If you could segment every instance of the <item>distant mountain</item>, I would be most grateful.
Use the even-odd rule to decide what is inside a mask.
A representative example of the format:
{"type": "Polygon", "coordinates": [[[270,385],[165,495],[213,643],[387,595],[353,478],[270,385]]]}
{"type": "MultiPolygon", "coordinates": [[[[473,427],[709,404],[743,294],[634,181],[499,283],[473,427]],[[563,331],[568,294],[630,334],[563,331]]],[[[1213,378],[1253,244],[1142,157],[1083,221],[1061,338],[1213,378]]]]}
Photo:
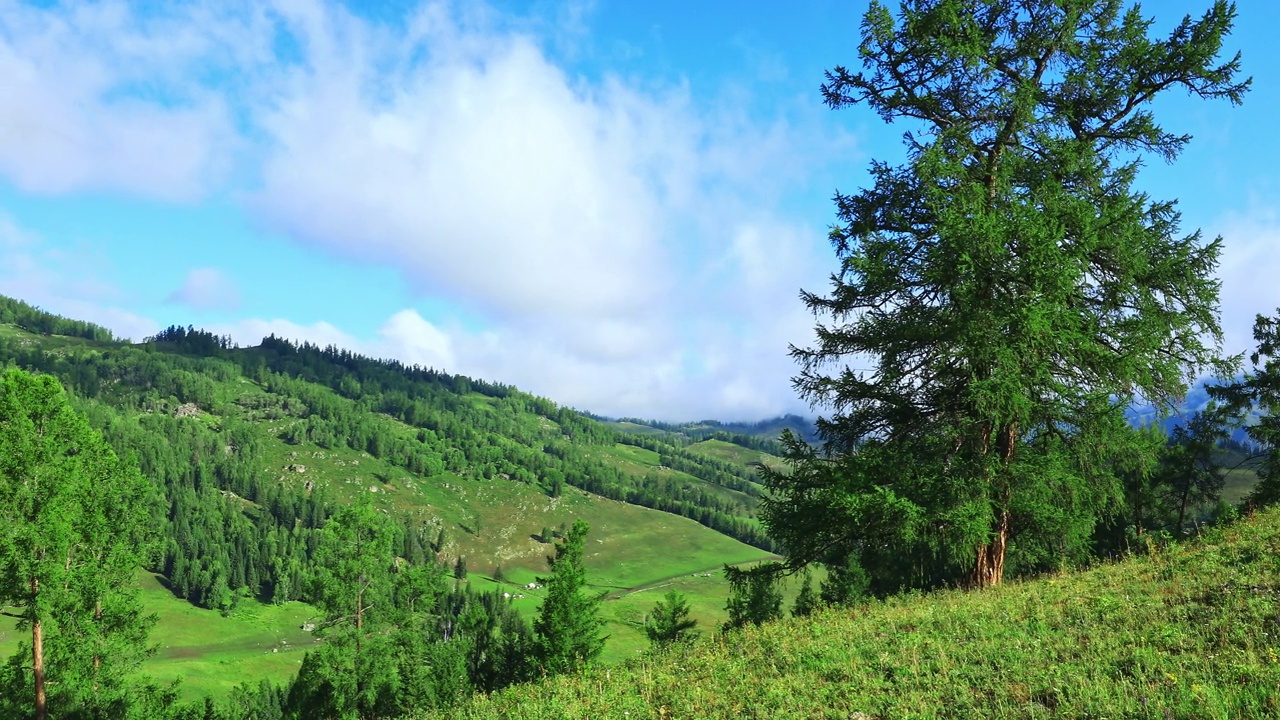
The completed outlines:
{"type": "Polygon", "coordinates": [[[665,435],[694,442],[710,438],[733,439],[729,441],[753,447],[776,454],[782,452],[777,440],[786,429],[807,442],[814,443],[819,441],[814,420],[793,414],[787,414],[775,418],[752,422],[728,422],[713,420],[704,420],[696,422],[675,423],[635,418],[621,418],[615,419],[599,416],[591,416],[624,432],[645,435],[665,435]]]}
{"type": "MultiPolygon", "coordinates": [[[[1150,404],[1134,405],[1129,408],[1127,416],[1131,424],[1138,426],[1157,424],[1168,433],[1177,427],[1183,426],[1198,412],[1206,409],[1212,400],[1205,386],[1218,384],[1223,381],[1201,379],[1190,387],[1186,396],[1173,412],[1166,417],[1162,417],[1157,408],[1150,404]]],[[[1244,428],[1233,430],[1231,439],[1238,442],[1248,442],[1249,438],[1244,428]]],[[[1246,426],[1254,423],[1260,415],[1256,408],[1245,419],[1246,426]]]]}

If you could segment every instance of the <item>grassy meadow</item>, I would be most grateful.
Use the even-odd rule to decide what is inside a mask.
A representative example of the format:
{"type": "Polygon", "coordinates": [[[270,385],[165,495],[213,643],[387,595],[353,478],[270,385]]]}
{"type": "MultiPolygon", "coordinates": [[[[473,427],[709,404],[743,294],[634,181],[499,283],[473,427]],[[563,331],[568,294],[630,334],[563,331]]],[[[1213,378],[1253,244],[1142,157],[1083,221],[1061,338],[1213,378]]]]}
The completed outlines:
{"type": "MultiPolygon", "coordinates": [[[[767,558],[764,552],[709,531],[690,520],[665,514],[658,522],[645,522],[635,514],[655,512],[586,495],[565,501],[606,504],[604,508],[581,510],[600,525],[588,538],[587,567],[590,588],[604,595],[602,610],[608,636],[602,661],[609,665],[631,658],[650,645],[643,633],[643,618],[667,590],[676,588],[685,594],[700,628],[714,629],[727,618],[724,608],[729,589],[721,571],[723,563],[751,563],[767,558]]],[[[159,617],[150,637],[158,652],[144,664],[145,673],[164,681],[182,678],[182,697],[189,699],[209,695],[222,698],[234,685],[267,679],[284,683],[294,675],[305,651],[316,640],[300,627],[315,615],[312,606],[294,601],[278,606],[243,599],[229,615],[196,607],[172,595],[155,575],[139,574],[145,610],[159,617]]],[[[545,555],[554,551],[551,544],[543,544],[537,562],[504,565],[502,583],[494,582],[492,568],[473,568],[466,580],[479,590],[497,589],[511,594],[515,605],[526,617],[535,617],[544,592],[523,587],[546,571],[545,555]]],[[[16,632],[14,619],[0,617],[0,657],[8,658],[27,635],[16,632]]]]}
{"type": "Polygon", "coordinates": [[[779,467],[782,463],[781,459],[768,453],[716,439],[710,439],[690,445],[688,449],[692,452],[716,459],[735,464],[744,467],[752,467],[758,464],[763,464],[771,468],[779,467]]]}
{"type": "Polygon", "coordinates": [[[624,664],[477,697],[450,712],[427,716],[480,720],[490,718],[860,718],[1269,718],[1280,717],[1280,509],[1207,532],[1202,538],[1085,571],[1049,576],[981,592],[947,591],[898,597],[717,637],[624,664]]]}
{"type": "MultiPolygon", "coordinates": [[[[255,683],[262,679],[284,683],[295,674],[305,651],[316,641],[310,633],[302,630],[302,625],[313,617],[313,608],[297,601],[278,605],[264,605],[251,600],[241,601],[227,617],[218,612],[199,608],[173,596],[155,575],[140,572],[141,597],[145,611],[158,617],[150,638],[157,651],[143,666],[144,673],[164,682],[182,679],[181,694],[185,700],[210,695],[221,698],[239,683],[255,683]]],[[[14,628],[16,620],[0,617],[0,656],[7,658],[15,652],[21,640],[30,640],[27,633],[18,634],[14,628]]]]}

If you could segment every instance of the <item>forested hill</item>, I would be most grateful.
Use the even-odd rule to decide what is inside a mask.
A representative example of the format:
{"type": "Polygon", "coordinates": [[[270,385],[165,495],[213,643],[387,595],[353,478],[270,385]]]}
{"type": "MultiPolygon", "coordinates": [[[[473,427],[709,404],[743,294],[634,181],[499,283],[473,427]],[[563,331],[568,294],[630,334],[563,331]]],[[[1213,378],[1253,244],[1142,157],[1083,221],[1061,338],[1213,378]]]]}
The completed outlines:
{"type": "Polygon", "coordinates": [[[673,423],[635,418],[624,418],[614,419],[591,415],[595,419],[608,424],[618,430],[632,434],[659,435],[688,442],[709,439],[718,439],[777,455],[783,451],[777,438],[785,431],[789,431],[799,438],[810,443],[817,443],[819,439],[816,425],[813,420],[790,414],[779,417],[752,423],[744,422],[724,422],[713,420],[705,420],[697,422],[673,423]]]}
{"type": "Polygon", "coordinates": [[[366,493],[400,523],[404,557],[412,561],[433,554],[445,561],[464,559],[473,567],[542,569],[548,541],[573,513],[591,515],[592,509],[565,510],[581,492],[689,518],[709,530],[768,552],[773,549],[753,516],[761,491],[749,462],[767,458],[756,441],[736,446],[732,435],[712,439],[669,434],[646,436],[623,432],[583,414],[505,385],[270,337],[256,347],[238,348],[227,338],[192,328],[171,327],[140,344],[122,343],[101,327],[47,314],[20,301],[0,296],[0,364],[56,375],[117,452],[136,457],[145,475],[160,486],[167,504],[165,549],[159,568],[178,594],[203,607],[225,606],[240,594],[276,601],[302,597],[315,531],[336,503],[366,493]]]}

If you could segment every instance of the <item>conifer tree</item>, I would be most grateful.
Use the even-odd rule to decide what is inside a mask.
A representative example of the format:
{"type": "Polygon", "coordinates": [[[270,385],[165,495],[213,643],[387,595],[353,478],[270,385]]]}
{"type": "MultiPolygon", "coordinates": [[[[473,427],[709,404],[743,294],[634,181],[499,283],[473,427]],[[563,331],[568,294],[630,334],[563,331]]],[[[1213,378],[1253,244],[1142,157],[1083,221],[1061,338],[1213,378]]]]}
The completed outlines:
{"type": "Polygon", "coordinates": [[[1249,439],[1260,451],[1261,461],[1257,470],[1259,482],[1247,499],[1249,507],[1261,507],[1280,503],[1280,414],[1276,413],[1280,405],[1280,308],[1274,316],[1257,315],[1252,333],[1257,347],[1250,356],[1251,367],[1240,380],[1208,388],[1210,394],[1223,403],[1222,414],[1235,416],[1241,421],[1252,412],[1259,411],[1261,415],[1244,427],[1249,439]]]}
{"type": "Polygon", "coordinates": [[[779,619],[782,615],[783,596],[779,586],[781,566],[775,563],[767,563],[746,570],[726,565],[724,571],[730,586],[730,595],[725,606],[729,616],[723,628],[729,630],[743,627],[748,624],[758,625],[779,619]]]}
{"type": "Polygon", "coordinates": [[[544,671],[549,675],[574,671],[599,656],[603,648],[605,637],[601,633],[602,622],[598,616],[600,597],[587,591],[584,560],[585,540],[590,528],[585,521],[577,520],[556,548],[554,556],[547,558],[551,573],[549,577],[539,577],[538,581],[546,586],[546,596],[534,625],[539,660],[544,671]]]}
{"type": "Polygon", "coordinates": [[[645,624],[645,634],[654,645],[664,645],[692,640],[698,634],[692,629],[697,626],[697,621],[689,617],[690,610],[685,595],[674,589],[667,592],[663,599],[659,600],[649,614],[645,624]]]}
{"type": "Polygon", "coordinates": [[[1152,100],[1173,90],[1239,104],[1250,82],[1239,78],[1240,58],[1218,59],[1235,17],[1234,5],[1218,0],[1199,18],[1185,17],[1166,37],[1152,38],[1152,21],[1120,0],[903,0],[896,15],[878,1],[864,15],[859,53],[865,71],[830,70],[821,92],[832,109],[863,103],[887,121],[907,122],[905,163],[871,162],[871,186],[853,195],[836,194],[839,223],[829,234],[839,262],[829,294],[802,293],[819,322],[815,347],[791,349],[802,370],[794,383],[804,399],[832,413],[817,423],[825,444],[816,452],[794,438],[787,443],[792,472],[762,471],[771,490],[761,518],[793,564],[854,561],[868,572],[875,592],[951,583],[982,587],[1001,583],[1007,565],[1017,572],[1050,567],[1086,555],[1094,526],[1120,499],[1112,460],[1131,451],[1123,410],[1140,397],[1167,409],[1185,393],[1188,381],[1219,362],[1218,281],[1213,277],[1222,242],[1180,232],[1175,202],[1152,199],[1134,186],[1146,155],[1172,161],[1191,138],[1161,128],[1150,109],[1152,100]]]}
{"type": "Polygon", "coordinates": [[[396,621],[393,544],[395,537],[390,523],[365,496],[354,504],[341,507],[325,524],[317,554],[312,593],[316,607],[325,615],[317,631],[326,642],[307,656],[291,691],[290,705],[304,716],[325,716],[374,718],[392,704],[399,680],[393,652],[395,648],[392,632],[396,621]]]}
{"type": "Polygon", "coordinates": [[[819,604],[818,599],[814,592],[812,582],[812,574],[806,569],[800,590],[794,602],[792,613],[793,617],[802,617],[810,615],[818,608],[819,604]]]}
{"type": "Polygon", "coordinates": [[[0,375],[0,539],[0,607],[15,607],[18,620],[31,634],[30,644],[23,644],[18,654],[25,659],[8,667],[19,672],[5,679],[6,706],[41,720],[49,716],[125,716],[128,711],[128,677],[149,651],[146,638],[154,619],[141,612],[134,575],[149,555],[151,488],[135,467],[119,459],[81,415],[74,411],[57,379],[12,369],[0,375]],[[13,696],[25,691],[25,702],[13,696]]]}

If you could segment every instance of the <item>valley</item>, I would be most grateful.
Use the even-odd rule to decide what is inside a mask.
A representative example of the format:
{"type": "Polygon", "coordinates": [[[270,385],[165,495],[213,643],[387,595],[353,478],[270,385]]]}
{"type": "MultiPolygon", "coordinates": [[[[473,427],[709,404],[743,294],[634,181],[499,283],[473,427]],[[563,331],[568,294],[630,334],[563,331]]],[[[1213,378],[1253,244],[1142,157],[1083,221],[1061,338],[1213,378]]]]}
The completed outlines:
{"type": "MultiPolygon", "coordinates": [[[[60,333],[38,333],[52,318],[15,300],[0,299],[0,360],[52,373],[77,394],[77,401],[122,453],[140,454],[144,471],[170,496],[163,561],[175,583],[151,572],[139,576],[145,608],[159,617],[151,638],[159,650],[143,667],[158,680],[182,679],[182,697],[222,696],[240,682],[289,681],[312,637],[298,628],[315,619],[315,609],[297,599],[305,593],[306,537],[325,509],[365,497],[402,527],[408,551],[452,568],[462,559],[466,580],[448,580],[479,593],[506,593],[518,614],[533,619],[544,591],[526,587],[545,574],[555,537],[578,518],[591,526],[585,555],[589,589],[605,597],[600,610],[608,637],[601,660],[614,664],[649,646],[642,630],[646,615],[663,591],[677,588],[689,598],[692,618],[708,633],[724,622],[728,587],[720,568],[774,558],[769,550],[741,542],[759,530],[753,514],[760,494],[752,463],[776,463],[765,438],[737,436],[751,448],[728,441],[731,435],[711,427],[687,434],[632,424],[603,423],[508,388],[273,341],[258,348],[234,349],[210,335],[180,329],[140,346],[93,338],[93,326],[72,323],[60,333]],[[257,555],[260,544],[297,550],[257,555]],[[707,525],[738,528],[734,538],[707,525]],[[385,387],[418,375],[400,390],[385,387]]],[[[20,638],[7,617],[0,627],[0,653],[11,654],[20,638]]]]}

